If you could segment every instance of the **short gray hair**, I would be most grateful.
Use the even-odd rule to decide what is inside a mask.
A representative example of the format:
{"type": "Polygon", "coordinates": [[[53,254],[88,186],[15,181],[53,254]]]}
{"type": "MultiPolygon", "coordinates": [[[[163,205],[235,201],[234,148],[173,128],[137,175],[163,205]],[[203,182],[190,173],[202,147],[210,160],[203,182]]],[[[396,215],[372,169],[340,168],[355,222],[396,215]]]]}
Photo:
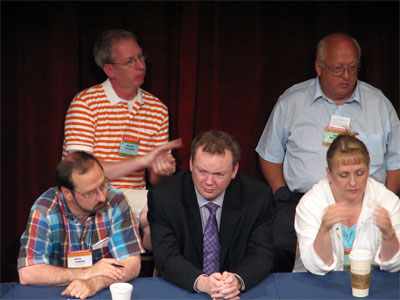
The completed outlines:
{"type": "Polygon", "coordinates": [[[326,36],[322,39],[319,42],[317,46],[317,51],[316,58],[318,62],[323,63],[325,60],[325,54],[324,52],[326,44],[327,39],[333,35],[340,35],[349,39],[352,40],[358,50],[358,59],[360,62],[361,54],[361,49],[357,40],[354,38],[346,34],[331,34],[327,36],[326,36]]]}
{"type": "Polygon", "coordinates": [[[96,63],[101,69],[106,64],[112,62],[112,54],[113,56],[112,48],[114,43],[122,39],[132,39],[138,41],[136,37],[132,32],[122,29],[112,29],[106,31],[102,33],[95,43],[93,49],[93,55],[96,63]]]}

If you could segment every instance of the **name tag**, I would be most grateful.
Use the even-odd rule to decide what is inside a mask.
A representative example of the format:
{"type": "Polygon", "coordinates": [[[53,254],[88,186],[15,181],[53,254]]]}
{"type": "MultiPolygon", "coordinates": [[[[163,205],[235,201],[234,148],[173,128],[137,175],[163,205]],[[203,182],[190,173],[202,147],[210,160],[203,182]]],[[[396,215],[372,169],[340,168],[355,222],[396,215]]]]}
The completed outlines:
{"type": "Polygon", "coordinates": [[[129,158],[133,158],[137,156],[139,148],[140,142],[140,140],[126,137],[124,136],[121,142],[121,143],[118,156],[129,158]]]}
{"type": "Polygon", "coordinates": [[[333,127],[346,129],[350,129],[350,126],[351,118],[338,116],[334,115],[332,115],[331,118],[330,125],[328,126],[333,127]]]}
{"type": "Polygon", "coordinates": [[[67,254],[68,268],[83,268],[92,266],[93,262],[92,261],[92,250],[79,250],[81,251],[76,251],[68,252],[67,254]]]}
{"type": "Polygon", "coordinates": [[[352,250],[352,248],[347,248],[349,249],[344,249],[344,269],[346,270],[350,270],[350,262],[349,255],[352,250]]]}
{"type": "Polygon", "coordinates": [[[338,134],[345,132],[345,130],[346,129],[327,126],[328,127],[325,127],[324,135],[322,143],[322,145],[329,147],[338,134]]]}
{"type": "Polygon", "coordinates": [[[351,119],[347,117],[343,117],[334,115],[331,115],[330,125],[325,127],[324,135],[322,143],[322,145],[329,147],[338,134],[345,132],[346,130],[350,129],[350,125],[351,119]]]}

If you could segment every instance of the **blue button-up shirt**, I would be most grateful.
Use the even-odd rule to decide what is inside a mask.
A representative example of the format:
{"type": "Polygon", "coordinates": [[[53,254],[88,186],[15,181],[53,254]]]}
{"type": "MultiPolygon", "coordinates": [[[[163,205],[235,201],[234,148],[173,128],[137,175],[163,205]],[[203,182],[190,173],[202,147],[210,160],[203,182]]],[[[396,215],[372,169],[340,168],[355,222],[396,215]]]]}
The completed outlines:
{"type": "Polygon", "coordinates": [[[328,147],[322,144],[325,127],[329,126],[332,115],[347,117],[351,119],[350,125],[351,130],[360,133],[357,137],[365,143],[369,152],[371,160],[370,167],[370,175],[378,181],[384,183],[386,178],[386,171],[400,169],[400,122],[391,102],[385,97],[381,91],[362,81],[358,81],[353,94],[347,101],[337,105],[323,93],[320,87],[318,77],[295,85],[282,94],[275,106],[256,148],[257,153],[265,160],[275,163],[283,163],[284,180],[291,191],[305,193],[316,183],[321,179],[326,177],[326,154],[328,147]]]}

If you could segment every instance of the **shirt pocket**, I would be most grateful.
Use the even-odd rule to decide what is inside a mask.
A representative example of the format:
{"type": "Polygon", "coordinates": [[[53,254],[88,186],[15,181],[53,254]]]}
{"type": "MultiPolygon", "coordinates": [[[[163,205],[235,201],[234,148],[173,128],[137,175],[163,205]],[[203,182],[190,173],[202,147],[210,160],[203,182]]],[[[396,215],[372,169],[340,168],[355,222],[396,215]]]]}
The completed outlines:
{"type": "Polygon", "coordinates": [[[374,173],[374,171],[381,168],[384,164],[384,157],[386,146],[385,140],[383,134],[372,134],[363,132],[359,132],[358,138],[365,144],[368,150],[370,157],[370,165],[371,173],[374,173]]]}

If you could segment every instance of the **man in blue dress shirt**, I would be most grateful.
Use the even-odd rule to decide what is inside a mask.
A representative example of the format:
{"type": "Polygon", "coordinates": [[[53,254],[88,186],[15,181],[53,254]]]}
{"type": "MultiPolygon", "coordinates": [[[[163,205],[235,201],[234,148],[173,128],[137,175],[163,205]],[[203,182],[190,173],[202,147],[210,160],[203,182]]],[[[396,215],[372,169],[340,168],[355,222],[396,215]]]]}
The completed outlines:
{"type": "Polygon", "coordinates": [[[386,184],[387,188],[399,194],[400,176],[400,124],[399,119],[391,103],[381,91],[368,84],[357,79],[360,66],[361,51],[358,42],[348,35],[336,33],[325,37],[318,43],[315,67],[318,77],[292,86],[282,94],[275,106],[257,146],[256,151],[259,155],[262,172],[273,190],[275,204],[274,241],[276,253],[286,253],[282,256],[276,256],[276,271],[291,271],[293,265],[296,245],[296,236],[294,228],[295,207],[302,195],[321,179],[326,177],[326,152],[334,137],[346,127],[359,133],[358,138],[366,144],[371,157],[370,176],[378,181],[386,184]]]}

